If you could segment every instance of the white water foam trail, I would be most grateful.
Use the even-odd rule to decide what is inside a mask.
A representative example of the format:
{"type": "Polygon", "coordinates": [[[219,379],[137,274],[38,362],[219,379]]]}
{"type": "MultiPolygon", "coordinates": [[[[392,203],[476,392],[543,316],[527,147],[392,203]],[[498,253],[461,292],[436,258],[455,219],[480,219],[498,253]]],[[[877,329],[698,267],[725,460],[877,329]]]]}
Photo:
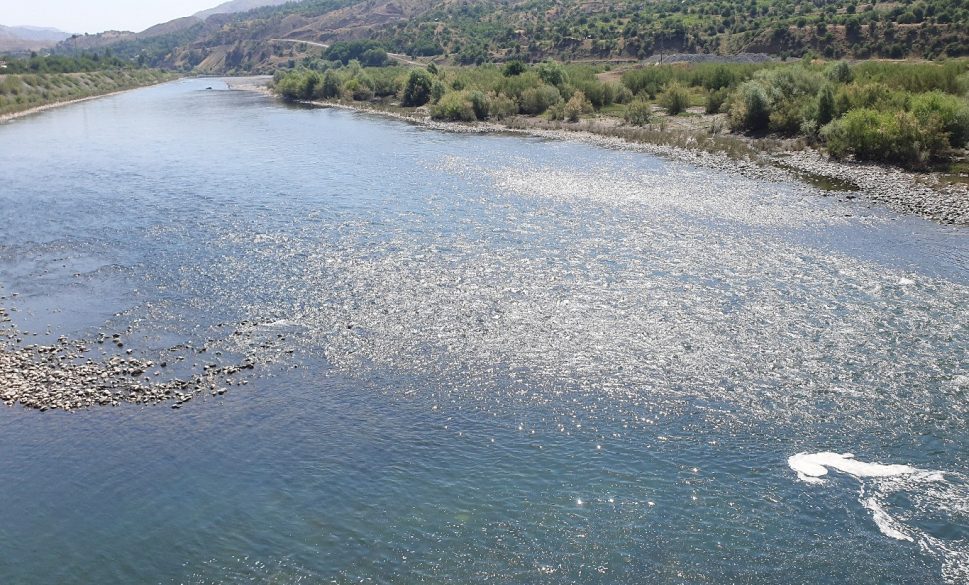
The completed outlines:
{"type": "Polygon", "coordinates": [[[824,484],[830,469],[835,470],[855,478],[861,485],[859,501],[872,515],[873,520],[883,535],[897,540],[916,543],[924,553],[939,560],[942,565],[942,577],[946,583],[957,584],[969,583],[969,542],[965,538],[947,539],[926,532],[917,524],[923,519],[945,517],[964,526],[969,520],[969,483],[962,474],[925,470],[906,465],[871,463],[856,460],[851,453],[818,452],[812,453],[803,452],[789,457],[788,464],[801,481],[814,484],[824,484]],[[889,512],[895,494],[901,494],[909,504],[906,509],[889,512]]]}

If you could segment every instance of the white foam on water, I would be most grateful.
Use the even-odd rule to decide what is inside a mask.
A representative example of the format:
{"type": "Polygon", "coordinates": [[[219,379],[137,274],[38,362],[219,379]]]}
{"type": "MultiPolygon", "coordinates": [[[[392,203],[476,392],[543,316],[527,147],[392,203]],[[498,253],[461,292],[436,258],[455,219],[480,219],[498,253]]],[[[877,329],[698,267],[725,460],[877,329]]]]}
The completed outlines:
{"type": "Polygon", "coordinates": [[[914,539],[903,530],[898,522],[887,513],[875,497],[870,497],[863,500],[863,504],[865,508],[872,512],[872,517],[881,532],[888,537],[903,541],[914,542],[914,539]]]}
{"type": "Polygon", "coordinates": [[[953,519],[954,523],[965,523],[969,513],[969,481],[961,474],[921,469],[908,465],[873,463],[856,460],[852,453],[819,452],[815,453],[801,452],[788,458],[788,464],[802,482],[822,485],[831,469],[855,478],[860,484],[859,503],[871,513],[872,519],[882,534],[895,540],[917,544],[923,552],[939,560],[943,579],[946,583],[959,584],[969,583],[969,541],[962,539],[946,539],[927,533],[918,527],[918,519],[926,517],[938,517],[941,512],[953,519]],[[905,493],[906,509],[891,510],[894,494],[905,493]]]}
{"type": "Polygon", "coordinates": [[[870,477],[888,477],[916,473],[921,470],[905,465],[887,465],[875,463],[868,463],[855,460],[853,454],[849,453],[840,454],[832,452],[806,453],[802,452],[790,457],[788,463],[802,481],[813,483],[819,483],[824,482],[820,478],[828,473],[829,467],[859,478],[870,477]]]}

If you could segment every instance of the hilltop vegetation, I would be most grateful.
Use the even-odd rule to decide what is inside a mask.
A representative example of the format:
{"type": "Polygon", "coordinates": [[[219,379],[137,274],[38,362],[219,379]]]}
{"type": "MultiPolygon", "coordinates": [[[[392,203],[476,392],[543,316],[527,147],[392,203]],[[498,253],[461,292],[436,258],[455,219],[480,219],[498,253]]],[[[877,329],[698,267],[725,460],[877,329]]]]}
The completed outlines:
{"type": "MultiPolygon", "coordinates": [[[[969,53],[969,0],[904,0],[889,3],[836,0],[815,3],[786,0],[702,0],[685,3],[678,0],[595,2],[572,0],[490,0],[446,2],[427,0],[308,0],[236,14],[217,14],[204,20],[185,18],[116,40],[104,39],[119,56],[158,65],[211,72],[267,72],[288,58],[300,60],[313,50],[274,46],[272,39],[297,39],[327,43],[370,38],[389,52],[465,65],[514,60],[536,62],[551,58],[562,61],[595,59],[636,60],[672,53],[720,54],[761,53],[793,58],[814,54],[828,59],[882,57],[888,58],[957,56],[969,53]]],[[[81,46],[103,46],[99,40],[84,37],[81,46]]],[[[69,41],[60,50],[70,50],[69,41]]]]}

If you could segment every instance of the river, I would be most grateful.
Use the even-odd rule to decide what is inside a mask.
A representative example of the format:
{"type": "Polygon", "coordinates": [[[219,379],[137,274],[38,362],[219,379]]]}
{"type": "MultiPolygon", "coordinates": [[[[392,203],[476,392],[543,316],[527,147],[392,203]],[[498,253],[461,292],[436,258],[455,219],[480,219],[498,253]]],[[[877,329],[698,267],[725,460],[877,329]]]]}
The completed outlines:
{"type": "Polygon", "coordinates": [[[511,136],[446,133],[349,111],[286,106],[258,93],[232,91],[220,80],[184,80],[58,109],[0,126],[0,300],[26,344],[50,344],[62,337],[90,342],[94,361],[127,355],[173,363],[160,377],[250,357],[256,365],[244,382],[173,408],[169,403],[44,412],[0,404],[0,582],[8,584],[171,583],[965,583],[969,578],[969,234],[777,176],[776,181],[583,143],[511,136]],[[125,346],[93,341],[118,334],[125,346]]]}

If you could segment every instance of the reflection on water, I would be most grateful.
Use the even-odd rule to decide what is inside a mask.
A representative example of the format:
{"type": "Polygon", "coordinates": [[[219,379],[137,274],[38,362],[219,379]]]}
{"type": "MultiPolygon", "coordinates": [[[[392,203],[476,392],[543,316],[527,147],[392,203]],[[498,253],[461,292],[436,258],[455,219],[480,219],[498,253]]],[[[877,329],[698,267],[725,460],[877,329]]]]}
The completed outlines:
{"type": "Polygon", "coordinates": [[[105,356],[127,350],[150,359],[174,345],[196,348],[185,368],[255,354],[261,358],[251,384],[182,407],[126,407],[69,414],[0,410],[0,479],[7,487],[0,515],[0,580],[12,582],[480,582],[789,582],[794,571],[807,582],[959,582],[965,575],[967,414],[969,244],[964,231],[821,195],[812,185],[768,182],[635,154],[509,137],[451,135],[339,111],[283,108],[259,94],[204,90],[212,80],[181,82],[70,107],[0,128],[6,158],[0,173],[0,299],[29,342],[124,332],[125,348],[98,347],[105,356]],[[834,473],[823,486],[799,482],[785,463],[796,452],[853,451],[861,460],[945,471],[944,480],[916,487],[834,473]],[[883,513],[910,539],[891,538],[883,513]]]}

